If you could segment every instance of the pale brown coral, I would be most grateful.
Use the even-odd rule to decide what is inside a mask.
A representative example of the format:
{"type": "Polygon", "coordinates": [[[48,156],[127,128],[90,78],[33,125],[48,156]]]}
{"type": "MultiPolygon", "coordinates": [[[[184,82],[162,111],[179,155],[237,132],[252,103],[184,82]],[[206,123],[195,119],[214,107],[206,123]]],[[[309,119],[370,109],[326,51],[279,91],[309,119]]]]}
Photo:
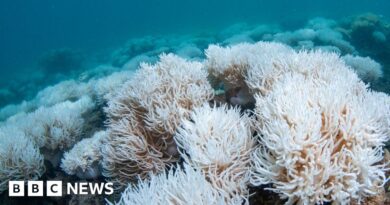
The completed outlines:
{"type": "Polygon", "coordinates": [[[386,193],[384,189],[385,188],[381,188],[377,191],[377,195],[372,196],[367,198],[363,200],[363,202],[352,201],[351,204],[352,205],[362,205],[360,204],[369,205],[385,205],[389,203],[386,203],[387,199],[386,193]]]}
{"type": "Polygon", "coordinates": [[[102,149],[103,155],[104,176],[112,178],[121,184],[125,184],[130,180],[134,180],[136,176],[143,178],[147,177],[149,172],[157,173],[162,171],[166,165],[176,160],[178,156],[175,144],[173,140],[173,135],[182,119],[187,118],[193,107],[198,106],[212,99],[213,95],[213,91],[207,80],[207,73],[203,68],[203,64],[196,62],[190,62],[173,55],[162,55],[159,62],[154,65],[142,64],[140,70],[135,74],[134,78],[124,85],[119,91],[116,96],[109,101],[106,110],[109,117],[108,122],[110,129],[110,135],[102,149]]]}

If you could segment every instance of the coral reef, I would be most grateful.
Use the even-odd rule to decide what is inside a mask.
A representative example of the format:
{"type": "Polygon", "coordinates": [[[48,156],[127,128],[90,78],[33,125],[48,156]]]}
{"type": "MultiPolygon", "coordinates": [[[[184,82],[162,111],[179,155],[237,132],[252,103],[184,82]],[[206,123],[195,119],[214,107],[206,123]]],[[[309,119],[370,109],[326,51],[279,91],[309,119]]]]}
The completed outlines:
{"type": "Polygon", "coordinates": [[[384,67],[384,78],[380,81],[378,81],[373,84],[376,90],[380,90],[388,93],[389,87],[389,69],[387,68],[390,64],[389,56],[390,41],[388,40],[390,37],[390,25],[388,21],[382,16],[370,13],[358,15],[356,16],[352,16],[343,20],[339,24],[339,30],[343,30],[344,35],[359,51],[359,55],[364,56],[369,56],[375,60],[381,63],[384,67]]]}
{"type": "Polygon", "coordinates": [[[160,60],[156,65],[143,64],[130,81],[125,84],[119,91],[109,102],[105,110],[108,117],[108,126],[110,130],[109,136],[104,144],[103,150],[103,160],[104,176],[112,178],[121,184],[125,184],[130,180],[134,180],[138,174],[142,178],[146,177],[149,171],[160,172],[165,168],[166,164],[176,161],[177,157],[176,146],[173,139],[173,135],[178,127],[181,120],[188,117],[193,107],[198,106],[210,100],[213,95],[213,91],[207,80],[207,74],[200,62],[190,62],[171,54],[160,56],[160,60]]]}
{"type": "Polygon", "coordinates": [[[123,192],[120,201],[114,204],[121,205],[125,205],[129,204],[136,205],[151,204],[162,205],[166,204],[189,205],[193,205],[197,204],[202,205],[215,205],[219,204],[234,205],[242,204],[241,199],[238,197],[229,201],[225,201],[226,197],[230,198],[224,193],[218,192],[206,179],[202,172],[184,163],[183,168],[178,167],[176,170],[171,169],[168,173],[164,172],[158,175],[151,175],[150,180],[141,182],[135,187],[130,186],[123,192]]]}
{"type": "Polygon", "coordinates": [[[31,103],[37,107],[46,106],[44,107],[51,106],[52,106],[59,103],[67,101],[76,101],[82,97],[82,96],[89,95],[90,91],[90,89],[89,84],[76,82],[75,80],[70,80],[66,81],[63,81],[53,86],[49,86],[43,90],[39,92],[38,93],[31,103]]]}
{"type": "MultiPolygon", "coordinates": [[[[320,51],[304,51],[296,52],[283,44],[259,42],[255,44],[239,44],[225,48],[213,45],[206,51],[207,59],[205,66],[209,71],[213,81],[221,82],[226,90],[247,88],[247,93],[255,96],[256,104],[256,122],[244,113],[242,117],[236,109],[228,109],[222,102],[221,107],[211,107],[207,104],[193,110],[189,117],[184,119],[176,131],[175,139],[182,157],[186,163],[203,173],[208,182],[212,184],[214,189],[229,196],[225,201],[239,197],[242,203],[248,203],[248,188],[249,172],[252,186],[267,186],[266,189],[278,193],[282,199],[287,199],[286,204],[313,204],[331,202],[338,204],[363,203],[371,203],[376,200],[383,200],[379,196],[387,180],[386,173],[386,162],[383,163],[383,148],[390,135],[390,97],[385,94],[367,90],[367,87],[337,54],[320,51]],[[259,144],[254,150],[253,126],[258,136],[259,144]]],[[[125,191],[122,196],[128,198],[129,192],[125,191]]],[[[231,99],[226,100],[231,103],[231,99]]]]}
{"type": "Polygon", "coordinates": [[[260,146],[253,156],[254,169],[251,181],[253,185],[273,184],[272,190],[280,194],[282,198],[288,199],[287,204],[292,204],[296,202],[303,204],[313,204],[333,201],[340,204],[348,204],[353,200],[361,202],[367,197],[377,194],[379,189],[386,182],[385,165],[379,163],[382,159],[384,143],[389,140],[389,127],[387,122],[390,117],[388,107],[389,97],[383,94],[367,91],[356,75],[345,67],[340,67],[341,63],[337,58],[325,68],[315,64],[316,58],[323,58],[328,56],[318,55],[310,58],[305,57],[306,61],[301,61],[307,68],[311,67],[314,77],[307,73],[293,73],[283,75],[268,96],[256,96],[256,115],[259,122],[258,127],[260,146]],[[330,78],[333,68],[340,69],[337,76],[330,78]],[[315,68],[322,67],[319,72],[315,68]],[[347,72],[340,72],[343,68],[347,72]]]}
{"type": "Polygon", "coordinates": [[[40,178],[45,171],[43,156],[41,155],[37,146],[22,132],[11,126],[2,126],[0,129],[0,193],[8,189],[8,181],[13,180],[36,180],[40,178]]]}
{"type": "Polygon", "coordinates": [[[88,82],[88,83],[94,92],[93,92],[96,97],[98,102],[105,102],[109,101],[113,96],[114,98],[115,91],[121,87],[126,81],[130,80],[131,76],[133,75],[133,71],[123,71],[119,72],[115,72],[108,76],[97,79],[93,79],[88,82]]]}
{"type": "Polygon", "coordinates": [[[42,107],[31,113],[21,113],[10,118],[6,121],[6,125],[13,126],[20,130],[34,142],[38,147],[43,148],[48,152],[45,156],[45,158],[51,161],[55,167],[59,162],[57,158],[58,150],[64,150],[72,147],[76,142],[80,140],[83,129],[84,121],[82,115],[94,107],[94,104],[89,97],[84,97],[75,102],[66,101],[55,105],[51,107],[42,107]]]}
{"type": "Polygon", "coordinates": [[[63,171],[70,175],[74,175],[76,174],[79,178],[84,179],[92,179],[97,177],[101,175],[100,167],[99,163],[100,163],[102,157],[100,149],[104,140],[107,136],[108,131],[99,131],[94,134],[91,138],[86,138],[74,145],[72,149],[68,152],[64,153],[64,156],[61,162],[61,167],[63,171]]]}
{"type": "Polygon", "coordinates": [[[211,107],[207,104],[194,109],[189,119],[183,121],[175,136],[178,147],[182,148],[181,155],[187,163],[203,172],[208,180],[217,191],[227,193],[233,197],[240,196],[243,201],[247,200],[248,191],[246,186],[249,182],[250,166],[250,153],[254,150],[255,141],[253,137],[253,119],[247,114],[241,114],[238,108],[229,109],[224,105],[220,107],[211,107]]]}
{"type": "Polygon", "coordinates": [[[117,71],[119,72],[114,72],[106,76],[99,78],[92,78],[87,82],[79,82],[75,80],[66,80],[52,86],[49,86],[42,90],[38,92],[36,96],[31,100],[23,102],[19,104],[12,104],[0,109],[0,120],[5,120],[11,116],[16,114],[20,112],[30,112],[34,111],[38,108],[43,106],[47,107],[50,106],[67,101],[75,101],[79,100],[82,96],[88,96],[96,101],[100,104],[107,102],[112,96],[117,88],[121,87],[123,83],[129,80],[133,73],[133,71],[117,71]]]}
{"type": "Polygon", "coordinates": [[[278,25],[253,25],[242,23],[234,25],[220,32],[206,32],[188,35],[150,36],[131,40],[124,46],[115,50],[103,64],[84,70],[77,69],[78,54],[68,50],[54,52],[46,58],[47,69],[56,69],[51,73],[40,73],[0,89],[0,98],[14,98],[19,92],[24,101],[18,104],[11,104],[0,109],[0,200],[11,204],[17,201],[25,203],[24,199],[7,199],[8,180],[61,180],[65,182],[114,182],[116,188],[114,195],[97,197],[71,196],[49,199],[48,204],[105,204],[248,204],[385,204],[389,202],[389,171],[390,95],[378,91],[389,92],[389,25],[381,16],[366,14],[337,21],[323,18],[315,18],[302,23],[301,27],[288,26],[289,31],[278,25]],[[41,81],[47,77],[51,81],[41,81]]]}
{"type": "Polygon", "coordinates": [[[75,101],[79,99],[83,96],[91,94],[91,89],[89,85],[85,83],[80,83],[73,80],[66,80],[68,81],[63,81],[55,85],[46,87],[46,88],[38,92],[34,99],[29,101],[25,101],[20,104],[14,105],[10,105],[1,109],[0,112],[0,119],[4,120],[11,116],[21,112],[25,112],[26,113],[34,111],[38,108],[43,106],[46,107],[52,106],[66,101],[75,101]]]}
{"type": "Polygon", "coordinates": [[[357,56],[347,55],[342,57],[346,64],[352,67],[357,73],[360,78],[366,82],[372,82],[376,81],[383,76],[382,66],[377,62],[373,60],[369,57],[363,57],[357,56]]]}
{"type": "Polygon", "coordinates": [[[264,84],[269,84],[268,80],[259,81],[258,75],[273,75],[273,69],[278,69],[276,64],[271,59],[277,58],[284,59],[280,56],[286,56],[294,52],[292,49],[284,45],[276,43],[259,42],[255,44],[242,43],[234,46],[222,47],[216,45],[212,45],[205,51],[207,56],[206,66],[210,74],[213,84],[222,84],[226,94],[227,101],[233,105],[240,105],[244,107],[251,107],[254,102],[253,93],[262,92],[267,92],[264,84]],[[253,69],[258,66],[269,68],[268,70],[255,69],[253,69]],[[263,84],[261,86],[257,84],[263,84]]]}
{"type": "Polygon", "coordinates": [[[334,201],[343,204],[347,204],[353,199],[361,200],[365,197],[376,194],[376,190],[386,181],[383,165],[377,164],[382,160],[383,144],[388,140],[387,129],[383,123],[383,118],[390,117],[382,114],[385,110],[384,103],[376,94],[366,94],[361,90],[354,90],[355,88],[344,91],[340,89],[341,82],[330,85],[317,84],[311,80],[307,80],[302,76],[286,76],[285,82],[278,85],[272,93],[264,99],[257,98],[256,113],[260,122],[259,131],[262,135],[260,139],[261,146],[256,153],[253,161],[255,166],[252,183],[257,185],[273,183],[274,187],[270,189],[289,199],[287,203],[292,203],[298,201],[303,204],[313,204],[321,202],[334,201]],[[372,102],[378,100],[375,108],[370,107],[372,102]]]}
{"type": "MultiPolygon", "coordinates": [[[[365,84],[361,82],[355,73],[334,53],[295,51],[274,43],[266,43],[261,42],[254,44],[241,44],[224,48],[212,45],[207,52],[207,64],[210,69],[210,73],[222,82],[235,82],[231,85],[247,86],[256,97],[256,114],[258,121],[256,125],[260,141],[260,146],[253,156],[254,169],[251,182],[255,185],[273,184],[272,190],[280,194],[282,198],[288,199],[287,203],[313,204],[334,201],[338,203],[345,204],[355,201],[360,202],[377,193],[386,181],[384,164],[380,164],[384,143],[389,140],[389,126],[388,121],[390,117],[388,103],[390,98],[384,94],[368,91],[365,84]]],[[[225,89],[232,87],[228,85],[225,89]]]]}
{"type": "Polygon", "coordinates": [[[344,33],[337,28],[338,23],[330,19],[318,18],[313,19],[309,20],[307,24],[304,28],[293,31],[279,32],[262,39],[263,40],[279,42],[286,44],[298,50],[302,49],[306,49],[323,50],[335,52],[343,54],[354,54],[358,52],[350,42],[349,43],[343,34],[344,33]]]}

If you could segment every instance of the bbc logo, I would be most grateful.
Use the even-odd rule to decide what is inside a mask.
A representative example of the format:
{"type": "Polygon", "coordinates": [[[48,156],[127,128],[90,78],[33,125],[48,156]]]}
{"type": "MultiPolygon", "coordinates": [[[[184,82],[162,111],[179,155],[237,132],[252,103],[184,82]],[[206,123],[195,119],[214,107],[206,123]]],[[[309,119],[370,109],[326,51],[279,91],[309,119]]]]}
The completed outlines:
{"type": "MultiPolygon", "coordinates": [[[[44,186],[44,181],[27,181],[27,196],[38,197],[48,196],[49,197],[61,197],[63,194],[63,187],[65,195],[88,195],[86,194],[96,195],[94,194],[103,195],[101,194],[109,195],[113,194],[114,191],[112,182],[102,183],[104,182],[96,183],[88,182],[84,182],[66,183],[64,187],[62,181],[46,181],[44,186]],[[46,191],[46,195],[44,195],[44,191],[46,191]]],[[[9,197],[21,197],[26,195],[25,191],[26,187],[24,181],[9,181],[9,197]]]]}
{"type": "MultiPolygon", "coordinates": [[[[38,197],[42,197],[44,192],[44,186],[43,181],[28,181],[27,184],[27,196],[38,197]]],[[[25,196],[25,182],[23,181],[9,181],[9,196],[16,197],[21,197],[25,196]]],[[[62,181],[47,181],[46,184],[46,196],[54,197],[57,196],[62,196],[62,181]]]]}

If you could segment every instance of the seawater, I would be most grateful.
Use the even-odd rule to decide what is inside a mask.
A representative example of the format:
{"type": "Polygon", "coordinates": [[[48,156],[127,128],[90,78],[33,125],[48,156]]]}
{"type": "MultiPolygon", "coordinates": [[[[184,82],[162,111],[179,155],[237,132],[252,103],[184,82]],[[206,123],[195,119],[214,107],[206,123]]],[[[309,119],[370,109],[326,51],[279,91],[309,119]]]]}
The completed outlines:
{"type": "MultiPolygon", "coordinates": [[[[267,25],[276,24],[280,26],[285,30],[293,30],[304,26],[307,21],[315,17],[322,17],[338,20],[351,16],[370,12],[382,16],[385,20],[389,20],[390,14],[390,0],[328,0],[324,1],[302,0],[293,1],[285,0],[275,0],[271,1],[263,0],[200,0],[196,1],[186,0],[116,0],[112,1],[104,0],[69,0],[65,1],[55,0],[1,0],[0,6],[0,107],[12,103],[16,103],[33,98],[39,90],[64,80],[76,77],[80,70],[87,70],[102,64],[109,64],[114,50],[124,45],[126,41],[132,38],[140,38],[144,36],[171,35],[184,35],[204,33],[216,33],[236,23],[261,24],[267,25]],[[71,54],[54,66],[42,69],[46,57],[55,51],[64,50],[71,54]]],[[[384,70],[388,70],[385,64],[384,70]]]]}

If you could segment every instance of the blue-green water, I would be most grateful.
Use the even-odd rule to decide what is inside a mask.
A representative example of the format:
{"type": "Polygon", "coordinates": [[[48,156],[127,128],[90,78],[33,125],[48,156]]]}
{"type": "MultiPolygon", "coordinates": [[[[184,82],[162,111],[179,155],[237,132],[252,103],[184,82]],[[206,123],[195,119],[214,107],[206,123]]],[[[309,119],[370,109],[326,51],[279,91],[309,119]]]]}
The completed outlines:
{"type": "Polygon", "coordinates": [[[114,1],[102,0],[62,1],[56,0],[52,1],[46,0],[39,1],[25,0],[2,0],[0,4],[0,85],[3,91],[0,97],[0,106],[31,98],[40,90],[49,85],[74,76],[69,74],[68,70],[87,70],[97,65],[110,63],[113,50],[123,46],[126,41],[134,37],[142,37],[146,35],[196,34],[201,33],[216,33],[233,24],[242,22],[254,25],[278,24],[283,30],[293,30],[303,27],[308,20],[317,17],[323,17],[338,20],[351,16],[370,12],[378,15],[382,15],[385,20],[390,18],[390,2],[386,0],[343,0],[319,1],[303,0],[299,1],[277,0],[273,1],[259,0],[243,0],[239,1],[229,0],[222,1],[212,0],[191,1],[187,0],[118,0],[114,1]],[[64,48],[70,50],[80,62],[66,66],[53,67],[42,69],[42,59],[53,51],[64,48]]]}
{"type": "MultiPolygon", "coordinates": [[[[188,157],[182,157],[190,151],[177,145],[177,136],[186,124],[199,123],[183,116],[194,112],[196,101],[208,103],[234,111],[238,116],[248,111],[248,121],[239,118],[236,124],[248,125],[247,137],[255,140],[253,147],[245,141],[245,149],[257,148],[273,150],[261,141],[269,135],[286,135],[286,145],[290,140],[289,131],[265,131],[259,128],[274,120],[274,116],[273,100],[286,96],[295,98],[302,91],[314,84],[339,83],[351,90],[350,101],[356,100],[350,105],[337,98],[318,99],[318,104],[334,103],[336,108],[320,112],[315,108],[316,98],[306,98],[310,112],[304,117],[314,114],[319,118],[300,119],[291,114],[297,125],[290,123],[288,113],[282,115],[292,133],[303,133],[307,130],[321,128],[313,132],[317,141],[309,142],[311,132],[294,146],[287,146],[287,154],[304,156],[310,164],[320,162],[319,167],[324,167],[321,160],[312,160],[304,149],[315,143],[326,145],[316,157],[333,157],[342,152],[359,152],[356,159],[346,160],[328,159],[341,167],[359,167],[346,174],[339,174],[345,169],[336,167],[342,184],[355,186],[354,181],[364,181],[365,185],[359,185],[359,194],[373,191],[366,187],[377,185],[370,180],[377,177],[386,181],[385,170],[378,160],[388,162],[390,155],[381,152],[389,147],[389,116],[388,95],[390,91],[390,0],[275,0],[271,1],[261,0],[68,0],[0,0],[0,204],[105,204],[106,200],[117,201],[121,190],[117,190],[114,195],[89,196],[43,197],[8,197],[9,190],[6,183],[10,180],[58,180],[75,183],[87,180],[94,183],[110,182],[133,183],[150,170],[158,172],[169,167],[176,171],[188,157]],[[296,51],[305,50],[337,53],[346,66],[339,66],[341,75],[345,70],[357,84],[337,77],[334,82],[321,79],[313,79],[313,84],[302,84],[298,77],[289,84],[281,84],[277,95],[269,95],[270,105],[264,109],[264,116],[259,115],[263,108],[255,103],[263,93],[263,86],[249,89],[249,70],[221,77],[214,74],[213,68],[201,73],[191,73],[198,65],[208,68],[211,59],[217,59],[221,53],[235,57],[231,53],[222,51],[213,57],[207,56],[208,62],[201,64],[206,58],[205,50],[211,44],[218,44],[223,47],[259,41],[284,43],[296,51]],[[139,75],[134,75],[141,62],[155,63],[161,53],[173,53],[181,58],[164,54],[160,63],[171,65],[170,60],[175,59],[173,72],[192,82],[176,82],[167,68],[151,70],[145,65],[139,75]],[[349,69],[354,70],[369,89],[386,93],[367,92],[349,69]],[[177,85],[187,92],[183,98],[173,96],[177,85]],[[355,88],[365,93],[353,99],[355,88]],[[186,70],[185,75],[175,70],[177,65],[186,70]],[[347,149],[362,144],[366,146],[352,151],[347,149]],[[169,79],[164,79],[156,70],[169,75],[169,79]],[[196,91],[203,84],[206,91],[196,91]],[[143,162],[156,164],[144,167],[143,162]],[[304,88],[295,84],[309,85],[304,88]]],[[[280,195],[263,190],[274,185],[259,186],[249,187],[249,204],[281,204],[280,195]]],[[[219,136],[218,128],[230,128],[223,115],[218,115],[211,124],[204,142],[219,136]],[[213,127],[214,121],[220,120],[227,125],[213,127]]],[[[258,59],[253,51],[239,50],[238,62],[244,61],[255,56],[256,61],[247,60],[250,68],[258,59]]],[[[256,64],[251,68],[272,67],[278,72],[279,55],[273,63],[256,64]]],[[[276,44],[271,48],[286,53],[294,56],[289,48],[276,44]]],[[[251,162],[279,159],[278,155],[251,160],[251,162]]],[[[209,154],[225,154],[224,150],[211,151],[219,139],[212,143],[209,154]]],[[[222,57],[219,63],[236,68],[234,63],[222,57]]],[[[337,89],[327,85],[325,90],[332,98],[337,89]]],[[[317,88],[306,92],[313,95],[324,91],[317,88]]],[[[297,170],[306,170],[298,159],[297,170]]],[[[300,185],[312,193],[312,189],[300,181],[300,185]]],[[[293,105],[281,104],[295,111],[295,100],[293,105]]],[[[254,81],[269,81],[263,75],[254,81]]],[[[321,57],[336,56],[319,52],[321,57]]],[[[335,192],[324,194],[333,196],[339,192],[338,187],[335,192]]],[[[260,52],[275,54],[265,48],[260,52]]],[[[286,63],[295,64],[294,57],[286,63]]],[[[230,133],[220,134],[231,139],[230,133]]],[[[237,154],[235,149],[226,155],[237,154]]],[[[345,193],[358,191],[349,188],[345,193]]],[[[255,156],[252,149],[247,155],[255,156]]],[[[218,149],[230,149],[228,145],[218,149]]],[[[333,184],[332,178],[325,183],[333,184]]],[[[331,204],[320,200],[320,204],[331,204]]],[[[234,128],[235,134],[242,134],[234,128]]],[[[242,170],[249,168],[249,162],[242,170]]],[[[260,105],[268,105],[265,100],[260,105]]]]}

